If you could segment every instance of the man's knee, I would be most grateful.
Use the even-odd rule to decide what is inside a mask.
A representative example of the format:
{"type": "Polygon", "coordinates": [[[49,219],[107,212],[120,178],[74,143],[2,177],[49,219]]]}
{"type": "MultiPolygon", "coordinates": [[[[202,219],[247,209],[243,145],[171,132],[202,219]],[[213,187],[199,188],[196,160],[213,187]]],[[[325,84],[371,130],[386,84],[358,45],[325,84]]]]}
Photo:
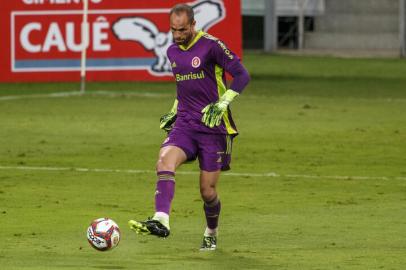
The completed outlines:
{"type": "Polygon", "coordinates": [[[201,196],[204,202],[210,202],[216,198],[217,196],[216,190],[214,185],[210,185],[206,186],[201,186],[200,189],[201,196]]]}
{"type": "Polygon", "coordinates": [[[173,146],[168,146],[161,148],[156,165],[156,170],[159,171],[170,171],[175,172],[176,168],[181,165],[185,160],[186,162],[186,156],[185,152],[181,149],[177,147],[173,146]]]}
{"type": "Polygon", "coordinates": [[[160,154],[158,158],[158,160],[156,164],[156,170],[159,171],[168,171],[175,172],[176,166],[176,161],[173,161],[168,158],[165,154],[160,154]]]}

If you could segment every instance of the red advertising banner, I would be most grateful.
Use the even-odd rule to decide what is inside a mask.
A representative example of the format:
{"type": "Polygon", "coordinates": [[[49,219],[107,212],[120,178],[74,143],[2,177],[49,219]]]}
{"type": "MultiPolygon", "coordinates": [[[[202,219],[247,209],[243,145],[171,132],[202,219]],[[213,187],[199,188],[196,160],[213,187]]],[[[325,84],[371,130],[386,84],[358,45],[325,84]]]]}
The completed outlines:
{"type": "MultiPolygon", "coordinates": [[[[70,81],[80,81],[81,52],[86,47],[86,61],[87,79],[93,81],[145,81],[172,80],[170,64],[166,57],[166,50],[173,41],[169,25],[169,9],[182,1],[166,0],[89,0],[88,24],[83,24],[83,0],[13,0],[15,1],[0,1],[0,16],[2,39],[0,46],[0,82],[70,81]],[[89,31],[89,44],[82,43],[82,31],[89,31]]],[[[223,40],[231,50],[240,55],[242,51],[241,30],[241,9],[239,0],[193,0],[188,3],[195,9],[196,29],[201,29],[223,40]]]]}

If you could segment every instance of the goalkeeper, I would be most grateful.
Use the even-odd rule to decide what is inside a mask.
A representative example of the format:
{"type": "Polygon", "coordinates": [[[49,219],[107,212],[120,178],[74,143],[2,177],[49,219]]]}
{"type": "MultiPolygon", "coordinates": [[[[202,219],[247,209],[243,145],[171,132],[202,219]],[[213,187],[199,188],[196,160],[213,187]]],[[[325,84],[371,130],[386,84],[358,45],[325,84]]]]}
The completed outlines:
{"type": "Polygon", "coordinates": [[[169,218],[172,201],[175,189],[175,171],[184,162],[198,159],[200,168],[200,189],[207,226],[204,232],[201,250],[215,250],[217,245],[218,223],[221,206],[216,187],[221,171],[230,169],[232,143],[233,139],[238,133],[230,112],[229,105],[242,91],[250,80],[248,73],[241,63],[239,57],[235,54],[220,40],[202,31],[195,30],[195,23],[193,9],[184,4],[178,4],[170,10],[170,26],[175,43],[168,48],[167,53],[177,85],[177,98],[174,103],[172,110],[161,118],[160,128],[168,132],[168,136],[161,146],[156,167],[157,179],[155,198],[155,213],[152,218],[145,221],[130,220],[129,224],[132,229],[141,234],[151,234],[166,238],[170,233],[169,218]],[[225,71],[232,75],[233,80],[228,90],[226,86],[225,71]]]}

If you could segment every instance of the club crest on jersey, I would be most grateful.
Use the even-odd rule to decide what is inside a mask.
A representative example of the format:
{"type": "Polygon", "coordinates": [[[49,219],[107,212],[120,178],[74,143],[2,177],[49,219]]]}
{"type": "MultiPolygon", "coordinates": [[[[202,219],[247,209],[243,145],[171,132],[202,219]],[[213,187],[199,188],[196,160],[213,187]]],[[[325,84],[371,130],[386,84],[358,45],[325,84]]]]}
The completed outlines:
{"type": "Polygon", "coordinates": [[[196,56],[196,57],[193,58],[191,63],[192,65],[192,67],[197,68],[200,66],[201,62],[200,58],[196,56]]]}

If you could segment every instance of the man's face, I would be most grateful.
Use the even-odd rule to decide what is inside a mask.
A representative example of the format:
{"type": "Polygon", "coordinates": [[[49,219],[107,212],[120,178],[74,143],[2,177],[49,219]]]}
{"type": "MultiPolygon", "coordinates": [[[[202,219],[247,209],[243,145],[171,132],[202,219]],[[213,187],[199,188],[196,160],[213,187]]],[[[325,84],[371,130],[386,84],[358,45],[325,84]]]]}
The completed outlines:
{"type": "Polygon", "coordinates": [[[181,45],[186,46],[190,43],[194,35],[195,30],[194,29],[195,25],[195,21],[191,22],[188,21],[188,18],[185,12],[178,14],[173,13],[170,18],[170,26],[174,41],[177,45],[181,45]]]}

